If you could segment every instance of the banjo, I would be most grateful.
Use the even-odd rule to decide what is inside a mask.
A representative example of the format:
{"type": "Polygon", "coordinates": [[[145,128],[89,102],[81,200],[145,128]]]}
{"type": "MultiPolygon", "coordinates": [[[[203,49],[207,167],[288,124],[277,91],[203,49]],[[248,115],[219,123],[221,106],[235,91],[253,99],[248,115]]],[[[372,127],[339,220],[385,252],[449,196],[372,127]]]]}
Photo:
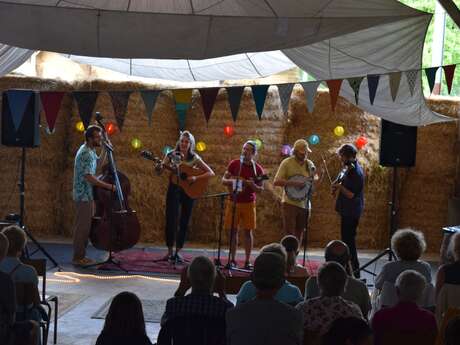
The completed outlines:
{"type": "Polygon", "coordinates": [[[294,201],[306,201],[309,196],[312,190],[313,181],[314,177],[308,177],[301,175],[294,175],[287,179],[290,181],[294,181],[305,182],[305,185],[303,187],[285,186],[284,189],[288,198],[294,201]]]}

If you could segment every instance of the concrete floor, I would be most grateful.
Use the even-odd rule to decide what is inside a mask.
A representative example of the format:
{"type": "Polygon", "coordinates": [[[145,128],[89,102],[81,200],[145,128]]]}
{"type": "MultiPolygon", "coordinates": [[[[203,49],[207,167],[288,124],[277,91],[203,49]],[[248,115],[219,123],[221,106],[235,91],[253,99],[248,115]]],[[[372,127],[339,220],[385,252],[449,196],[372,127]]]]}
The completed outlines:
{"type": "MultiPolygon", "coordinates": [[[[120,273],[108,273],[95,270],[79,270],[70,264],[72,249],[70,243],[42,243],[45,250],[60,264],[61,272],[56,268],[50,268],[47,274],[47,293],[72,293],[86,296],[84,300],[59,318],[58,327],[58,345],[89,345],[94,344],[103,326],[104,320],[90,318],[109,298],[120,292],[128,290],[137,294],[140,299],[167,299],[171,297],[178,284],[177,277],[163,277],[155,276],[135,278],[131,276],[112,279],[97,279],[93,276],[105,277],[109,276],[120,275],[120,273]],[[62,277],[63,272],[70,272],[92,274],[85,277],[78,276],[80,282],[75,282],[71,279],[62,277]]],[[[153,343],[156,341],[159,330],[159,323],[146,323],[147,333],[153,343]]],[[[100,261],[106,254],[89,247],[88,256],[100,261]]],[[[308,258],[312,260],[322,260],[322,250],[313,250],[308,250],[308,258]]],[[[368,268],[372,272],[379,272],[382,265],[388,261],[385,257],[368,268]]],[[[377,252],[360,252],[360,261],[363,263],[374,257],[377,252]]],[[[189,249],[193,254],[200,255],[205,251],[209,254],[215,250],[189,249]]],[[[368,286],[372,289],[373,276],[364,272],[363,277],[367,279],[368,286]]],[[[43,257],[43,253],[39,251],[34,254],[31,246],[32,258],[43,257]]],[[[52,329],[48,343],[52,345],[52,329]]],[[[147,248],[151,250],[164,250],[161,248],[147,248]]],[[[437,266],[434,262],[432,270],[436,270],[437,266]]],[[[233,301],[236,296],[229,296],[233,301]]],[[[428,260],[433,258],[427,256],[428,260]]]]}

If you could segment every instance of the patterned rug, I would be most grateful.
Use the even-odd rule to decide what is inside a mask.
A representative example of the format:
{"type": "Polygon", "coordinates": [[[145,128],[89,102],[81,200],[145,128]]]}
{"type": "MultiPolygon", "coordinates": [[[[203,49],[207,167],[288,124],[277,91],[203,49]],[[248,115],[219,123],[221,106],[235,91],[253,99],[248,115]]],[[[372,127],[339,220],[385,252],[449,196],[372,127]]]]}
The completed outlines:
{"type": "MultiPolygon", "coordinates": [[[[62,317],[65,314],[74,308],[85,300],[89,296],[84,295],[69,293],[64,293],[60,292],[56,293],[51,291],[47,291],[47,295],[52,296],[58,296],[58,318],[62,317]]],[[[50,302],[53,311],[54,313],[54,303],[50,302]]]]}
{"type": "MultiPolygon", "coordinates": [[[[166,300],[141,300],[144,314],[145,321],[153,323],[159,323],[164,312],[166,304],[166,300]]],[[[101,306],[97,312],[92,315],[92,319],[105,319],[112,299],[110,299],[101,306]]]]}
{"type": "MultiPolygon", "coordinates": [[[[157,251],[153,252],[140,249],[131,249],[114,254],[114,258],[119,264],[119,266],[109,263],[99,266],[99,269],[114,271],[125,271],[129,273],[152,273],[172,275],[179,275],[184,266],[193,259],[194,256],[203,255],[202,253],[194,255],[190,254],[185,254],[183,255],[186,260],[185,264],[173,264],[166,261],[161,261],[162,257],[167,253],[157,251]]],[[[320,261],[314,260],[307,260],[305,265],[310,275],[315,275],[321,263],[320,261]]],[[[233,270],[232,275],[237,276],[248,276],[250,272],[234,271],[233,270]]],[[[244,267],[244,257],[237,257],[237,261],[238,267],[244,267]]],[[[225,265],[227,259],[226,257],[222,257],[221,260],[225,265]]],[[[211,253],[206,254],[213,260],[215,259],[211,253]]],[[[298,263],[302,264],[302,259],[298,259],[298,263]]]]}

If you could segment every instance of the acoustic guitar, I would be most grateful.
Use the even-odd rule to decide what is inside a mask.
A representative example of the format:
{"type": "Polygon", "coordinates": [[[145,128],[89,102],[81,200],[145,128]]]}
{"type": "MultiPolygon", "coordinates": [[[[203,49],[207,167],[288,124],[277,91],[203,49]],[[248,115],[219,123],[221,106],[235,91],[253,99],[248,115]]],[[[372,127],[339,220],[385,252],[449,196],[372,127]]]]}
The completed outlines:
{"type": "MultiPolygon", "coordinates": [[[[174,184],[177,185],[184,191],[186,195],[193,199],[199,198],[205,193],[209,183],[209,177],[203,177],[193,182],[187,180],[188,177],[201,175],[205,172],[201,169],[189,166],[181,163],[177,165],[169,164],[163,164],[164,168],[172,172],[170,181],[174,184]]],[[[162,163],[162,159],[156,156],[152,153],[148,151],[142,151],[140,156],[145,159],[153,161],[156,165],[162,163]]]]}

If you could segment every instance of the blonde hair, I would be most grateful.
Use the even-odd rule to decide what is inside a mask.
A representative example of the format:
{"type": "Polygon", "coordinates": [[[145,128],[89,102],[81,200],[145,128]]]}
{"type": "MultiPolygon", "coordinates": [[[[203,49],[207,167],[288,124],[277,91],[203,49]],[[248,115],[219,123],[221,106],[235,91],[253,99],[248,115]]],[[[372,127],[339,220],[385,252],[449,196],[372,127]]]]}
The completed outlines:
{"type": "Polygon", "coordinates": [[[284,237],[280,240],[281,245],[285,248],[287,254],[286,263],[287,272],[290,272],[296,265],[296,261],[299,248],[299,242],[297,238],[292,235],[288,235],[284,237]]]}
{"type": "Polygon", "coordinates": [[[419,259],[426,248],[426,243],[422,232],[409,229],[400,229],[393,234],[391,241],[391,246],[398,258],[402,260],[409,261],[413,261],[419,259]]]}

